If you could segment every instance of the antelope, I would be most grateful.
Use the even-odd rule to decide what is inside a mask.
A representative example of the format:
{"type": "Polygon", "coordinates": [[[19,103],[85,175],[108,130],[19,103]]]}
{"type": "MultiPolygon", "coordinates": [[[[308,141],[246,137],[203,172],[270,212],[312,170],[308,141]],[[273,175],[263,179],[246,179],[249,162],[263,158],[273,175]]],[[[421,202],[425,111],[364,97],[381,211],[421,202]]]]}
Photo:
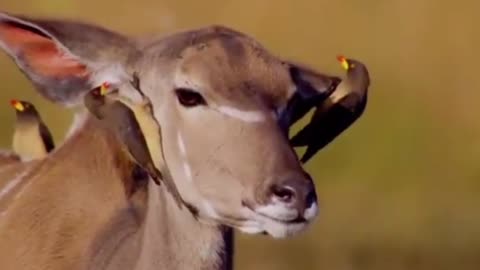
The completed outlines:
{"type": "MultiPolygon", "coordinates": [[[[144,42],[92,24],[68,20],[38,19],[0,13],[0,46],[13,60],[44,98],[68,108],[76,109],[75,120],[64,142],[45,158],[32,164],[25,164],[16,170],[26,184],[8,201],[8,207],[0,219],[0,261],[3,269],[25,270],[30,269],[121,269],[233,269],[233,229],[250,234],[265,234],[275,238],[293,237],[304,231],[318,215],[318,204],[314,184],[309,174],[305,172],[288,139],[288,127],[311,108],[329,99],[340,81],[337,77],[323,74],[273,55],[252,37],[223,26],[212,26],[179,32],[144,42]],[[187,207],[179,207],[163,185],[159,186],[151,181],[139,181],[132,176],[133,164],[124,154],[117,137],[97,122],[82,105],[84,94],[105,82],[117,85],[119,90],[127,93],[132,74],[137,74],[144,93],[151,101],[154,117],[161,127],[162,144],[166,167],[187,207]]],[[[0,172],[0,180],[9,177],[0,172]]]]}

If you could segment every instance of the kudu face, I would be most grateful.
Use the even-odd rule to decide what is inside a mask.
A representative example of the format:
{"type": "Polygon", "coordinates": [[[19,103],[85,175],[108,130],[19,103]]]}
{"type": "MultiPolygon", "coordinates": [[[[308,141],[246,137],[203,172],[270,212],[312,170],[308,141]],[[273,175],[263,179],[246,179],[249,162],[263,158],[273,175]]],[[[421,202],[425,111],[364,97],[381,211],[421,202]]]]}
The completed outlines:
{"type": "MultiPolygon", "coordinates": [[[[166,163],[184,200],[197,210],[201,220],[232,226],[249,233],[265,232],[275,237],[284,237],[300,231],[316,216],[318,207],[313,182],[303,170],[282,129],[278,125],[278,115],[285,108],[292,94],[303,90],[292,76],[292,68],[300,78],[304,71],[300,67],[278,60],[252,39],[244,35],[222,27],[212,27],[174,35],[140,48],[133,41],[99,27],[71,22],[31,20],[0,14],[0,46],[5,49],[46,98],[62,104],[77,104],[85,92],[105,81],[120,83],[126,82],[133,71],[138,74],[141,87],[152,103],[156,119],[161,126],[166,163]]],[[[326,91],[332,84],[329,78],[305,70],[305,78],[302,82],[318,92],[326,91]]]]}
{"type": "Polygon", "coordinates": [[[277,123],[277,110],[287,102],[286,98],[295,88],[288,71],[288,65],[276,59],[250,40],[225,29],[196,33],[200,40],[178,49],[177,54],[166,59],[154,44],[144,52],[143,59],[136,64],[146,68],[146,62],[155,63],[139,74],[143,89],[151,99],[155,109],[155,114],[162,128],[163,142],[167,164],[185,200],[197,208],[201,218],[228,224],[248,232],[267,232],[276,236],[286,235],[302,227],[316,215],[317,205],[313,182],[301,167],[293,150],[277,123]]]}

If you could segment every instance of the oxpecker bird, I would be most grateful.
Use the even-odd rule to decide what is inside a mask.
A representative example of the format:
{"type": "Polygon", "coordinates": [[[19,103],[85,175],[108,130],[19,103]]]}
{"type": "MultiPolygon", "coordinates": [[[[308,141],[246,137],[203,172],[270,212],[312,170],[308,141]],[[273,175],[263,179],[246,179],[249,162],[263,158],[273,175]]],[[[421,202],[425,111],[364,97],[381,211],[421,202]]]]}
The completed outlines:
{"type": "Polygon", "coordinates": [[[307,146],[306,151],[302,157],[301,162],[305,163],[319,151],[346,129],[362,115],[365,109],[367,102],[367,93],[370,83],[370,79],[368,71],[365,65],[357,60],[347,58],[338,55],[337,59],[340,63],[341,67],[346,71],[346,78],[341,82],[330,96],[315,112],[312,117],[310,123],[306,126],[291,139],[291,142],[294,147],[303,146],[307,146]]]}
{"type": "Polygon", "coordinates": [[[26,101],[16,100],[11,100],[10,103],[16,112],[16,119],[13,138],[13,151],[24,161],[43,158],[54,149],[54,142],[51,134],[34,105],[26,101]]]}
{"type": "Polygon", "coordinates": [[[149,174],[158,186],[162,180],[180,207],[182,204],[182,199],[171,177],[164,176],[155,163],[153,157],[157,158],[157,146],[152,146],[155,142],[161,150],[161,142],[159,133],[159,129],[155,120],[151,120],[153,116],[148,100],[137,104],[126,97],[120,96],[118,90],[108,90],[109,86],[104,84],[100,87],[94,89],[87,93],[84,99],[85,106],[95,117],[103,121],[114,133],[119,135],[120,140],[124,143],[132,159],[149,174]]]}

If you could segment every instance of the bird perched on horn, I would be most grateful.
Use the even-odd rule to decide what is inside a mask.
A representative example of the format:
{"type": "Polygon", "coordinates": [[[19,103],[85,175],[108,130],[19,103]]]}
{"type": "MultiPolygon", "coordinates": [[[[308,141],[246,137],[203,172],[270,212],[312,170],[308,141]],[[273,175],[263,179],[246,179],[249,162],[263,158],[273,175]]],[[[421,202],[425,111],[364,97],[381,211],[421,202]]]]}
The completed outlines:
{"type": "Polygon", "coordinates": [[[346,78],[340,82],[335,90],[317,109],[313,115],[309,124],[291,138],[291,142],[294,147],[307,146],[306,151],[300,160],[304,163],[306,162],[321,149],[331,142],[335,138],[346,129],[362,115],[365,109],[367,102],[367,95],[370,82],[369,72],[364,64],[358,60],[347,58],[343,56],[337,56],[337,60],[339,61],[341,66],[346,72],[346,78]]]}
{"type": "Polygon", "coordinates": [[[167,170],[165,170],[165,176],[159,169],[164,169],[163,162],[158,160],[163,158],[163,154],[161,148],[161,139],[160,130],[157,122],[153,117],[153,111],[150,103],[148,99],[142,92],[137,89],[143,100],[142,102],[136,103],[119,93],[118,89],[112,90],[108,84],[103,84],[102,86],[94,89],[87,93],[84,99],[85,106],[95,117],[103,121],[114,132],[119,135],[120,140],[126,147],[132,159],[150,175],[156,184],[160,185],[160,181],[163,181],[177,203],[180,207],[182,203],[181,197],[167,170]]]}
{"type": "Polygon", "coordinates": [[[11,106],[16,110],[16,119],[13,138],[13,151],[24,161],[43,158],[49,154],[55,147],[53,138],[48,128],[44,123],[39,113],[33,104],[26,101],[14,99],[10,101],[11,106]]]}

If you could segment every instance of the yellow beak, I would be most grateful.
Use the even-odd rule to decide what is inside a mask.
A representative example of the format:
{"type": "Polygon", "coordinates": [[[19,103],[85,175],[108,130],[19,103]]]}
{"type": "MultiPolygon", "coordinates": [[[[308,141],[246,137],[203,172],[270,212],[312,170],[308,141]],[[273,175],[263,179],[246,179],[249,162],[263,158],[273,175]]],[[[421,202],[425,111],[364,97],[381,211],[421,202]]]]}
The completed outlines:
{"type": "Polygon", "coordinates": [[[103,83],[100,88],[100,95],[104,96],[106,95],[108,91],[109,85],[108,83],[103,83]]]}
{"type": "Polygon", "coordinates": [[[348,70],[350,67],[348,62],[344,56],[337,56],[337,60],[339,61],[342,68],[348,71],[348,70]]]}
{"type": "Polygon", "coordinates": [[[18,111],[23,112],[25,109],[23,105],[20,101],[16,100],[13,100],[9,103],[11,103],[12,107],[18,111]]]}

